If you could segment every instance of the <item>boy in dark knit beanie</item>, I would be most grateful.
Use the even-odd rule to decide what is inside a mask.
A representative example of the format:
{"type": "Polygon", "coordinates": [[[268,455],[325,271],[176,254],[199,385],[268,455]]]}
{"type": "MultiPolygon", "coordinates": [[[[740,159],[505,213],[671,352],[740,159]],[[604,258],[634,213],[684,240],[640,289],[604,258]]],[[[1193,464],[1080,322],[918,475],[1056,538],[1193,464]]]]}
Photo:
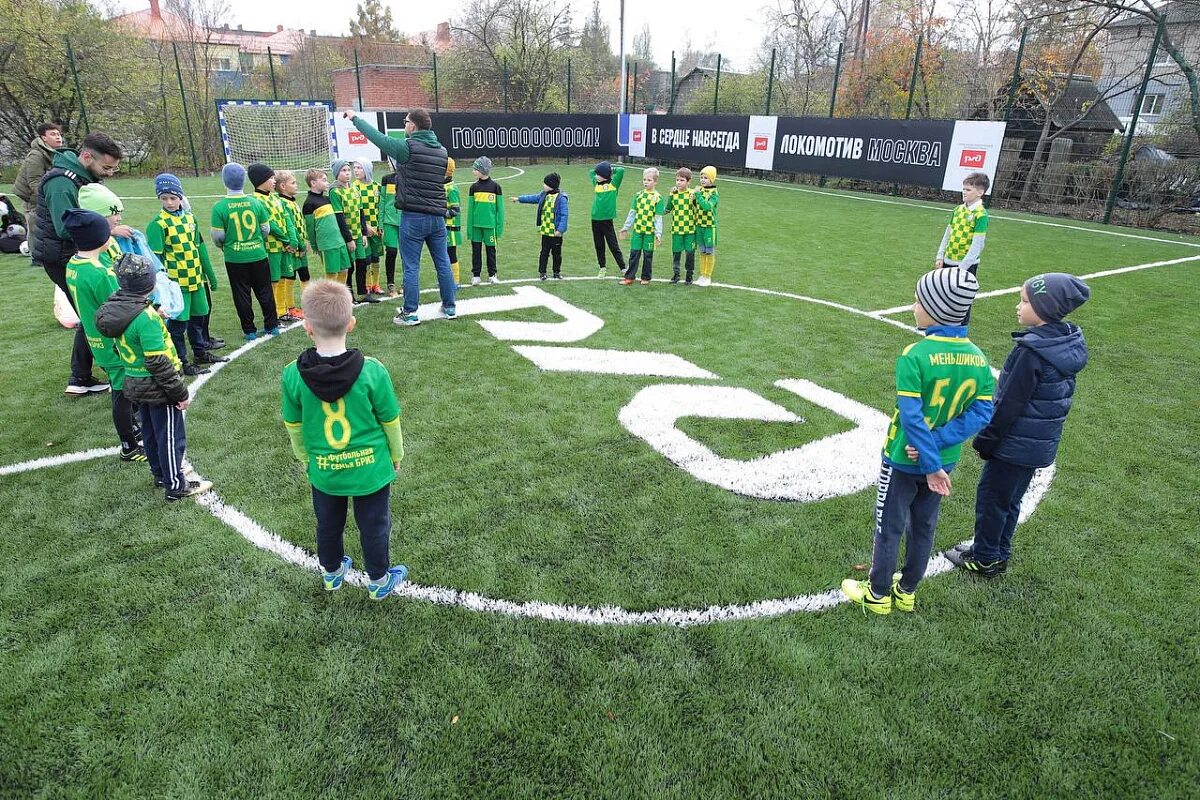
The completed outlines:
{"type": "Polygon", "coordinates": [[[950,561],[981,577],[993,577],[1005,573],[1011,553],[1012,536],[1019,519],[1021,502],[1036,470],[1055,461],[1065,419],[1071,407],[1077,375],[1087,363],[1087,347],[1080,327],[1062,318],[1088,300],[1091,290],[1083,281],[1066,273],[1049,273],[1028,279],[1021,289],[1021,298],[1016,308],[1018,324],[1028,327],[1012,334],[1015,343],[1000,374],[994,417],[974,439],[973,446],[985,461],[977,490],[974,542],[966,551],[948,554],[950,561]]]}
{"type": "Polygon", "coordinates": [[[611,252],[620,272],[625,272],[626,264],[619,244],[614,224],[617,208],[618,192],[624,178],[624,166],[613,166],[607,161],[601,161],[591,170],[590,178],[594,188],[591,217],[593,240],[599,268],[599,277],[606,277],[606,249],[611,252]]]}
{"type": "Polygon", "coordinates": [[[960,457],[961,445],[991,419],[994,381],[986,356],[967,337],[966,319],[979,286],[973,274],[956,267],[930,271],[918,281],[913,311],[917,327],[925,330],[926,338],[905,347],[896,363],[896,406],[885,442],[875,509],[875,532],[869,580],[846,579],[840,587],[846,598],[877,614],[915,610],[915,591],[924,574],[931,554],[942,497],[950,494],[950,474],[960,457]],[[906,539],[905,558],[899,577],[894,577],[901,537],[906,539]]]}
{"type": "Polygon", "coordinates": [[[521,195],[513,198],[514,203],[538,204],[534,221],[541,236],[541,249],[539,257],[539,276],[542,281],[547,280],[547,262],[552,258],[553,278],[561,279],[562,250],[563,238],[567,229],[568,217],[568,196],[560,190],[560,175],[553,171],[544,177],[542,191],[535,194],[521,195]]]}

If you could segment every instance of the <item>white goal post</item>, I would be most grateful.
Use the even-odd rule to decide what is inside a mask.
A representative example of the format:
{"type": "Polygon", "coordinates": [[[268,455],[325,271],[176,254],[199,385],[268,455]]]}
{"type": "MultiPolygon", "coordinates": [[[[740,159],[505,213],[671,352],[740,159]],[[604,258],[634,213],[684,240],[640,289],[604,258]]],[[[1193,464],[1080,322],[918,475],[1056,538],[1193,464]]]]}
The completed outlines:
{"type": "Polygon", "coordinates": [[[227,162],[249,163],[263,162],[275,169],[302,170],[315,167],[328,167],[338,154],[332,103],[321,101],[280,101],[219,99],[216,104],[224,153],[227,162]]]}

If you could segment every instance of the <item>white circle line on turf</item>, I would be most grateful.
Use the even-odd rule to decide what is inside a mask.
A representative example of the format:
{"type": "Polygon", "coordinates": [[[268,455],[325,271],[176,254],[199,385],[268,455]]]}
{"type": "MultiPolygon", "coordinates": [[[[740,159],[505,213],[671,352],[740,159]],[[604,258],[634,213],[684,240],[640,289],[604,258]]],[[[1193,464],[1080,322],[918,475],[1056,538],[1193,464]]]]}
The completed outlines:
{"type": "MultiPolygon", "coordinates": [[[[470,610],[524,618],[592,625],[664,625],[684,627],[722,622],[772,618],[794,613],[820,611],[848,602],[837,588],[806,595],[692,609],[664,608],[652,611],[635,612],[614,606],[593,607],[530,601],[522,602],[493,598],[459,589],[406,582],[395,590],[401,597],[470,610]]],[[[322,572],[315,555],[270,531],[235,507],[227,505],[214,490],[197,497],[198,503],[253,545],[278,556],[287,562],[313,572],[322,572]]],[[[913,327],[880,317],[853,307],[796,294],[752,287],[715,283],[711,286],[800,300],[849,312],[912,331],[913,327]]],[[[114,454],[115,447],[104,450],[92,450],[40,459],[0,468],[0,475],[21,472],[114,454]]],[[[1052,465],[1037,472],[1023,500],[1018,524],[1024,523],[1037,507],[1052,482],[1057,467],[1052,465]]],[[[260,337],[246,343],[229,354],[230,361],[213,365],[210,372],[197,378],[188,388],[192,396],[227,364],[273,337],[260,337]]],[[[936,576],[955,569],[943,553],[936,553],[930,560],[925,577],[936,576]]],[[[365,588],[369,578],[361,570],[351,570],[346,582],[365,588]]],[[[498,285],[529,283],[540,279],[506,279],[498,285]]],[[[582,276],[565,280],[583,281],[616,279],[582,276]]],[[[436,286],[421,290],[422,294],[437,293],[436,286]]],[[[300,327],[302,323],[292,323],[280,332],[300,327]]]]}
{"type": "MultiPolygon", "coordinates": [[[[493,179],[497,181],[510,180],[524,175],[526,170],[511,165],[503,168],[516,170],[516,174],[493,179]]],[[[196,199],[218,199],[228,196],[224,194],[216,195],[187,195],[189,200],[196,199]]],[[[158,196],[124,196],[122,200],[157,200],[158,196]]],[[[462,186],[472,185],[472,181],[456,182],[453,185],[462,186]]]]}

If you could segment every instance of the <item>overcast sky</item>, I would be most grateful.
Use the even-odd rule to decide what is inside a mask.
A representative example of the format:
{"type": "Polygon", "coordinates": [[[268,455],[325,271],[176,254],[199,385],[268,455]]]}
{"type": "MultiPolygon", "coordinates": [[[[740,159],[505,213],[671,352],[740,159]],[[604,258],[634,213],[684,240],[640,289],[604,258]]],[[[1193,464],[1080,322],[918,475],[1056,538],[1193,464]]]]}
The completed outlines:
{"type": "MultiPolygon", "coordinates": [[[[682,51],[688,37],[697,48],[710,44],[739,70],[749,68],[764,34],[762,7],[771,0],[744,0],[732,3],[720,0],[626,0],[626,50],[630,50],[633,38],[648,22],[656,60],[661,68],[669,69],[672,49],[682,51]]],[[[274,30],[279,23],[291,28],[315,29],[322,34],[347,34],[357,0],[255,0],[251,2],[231,2],[230,24],[257,30],[274,30]]],[[[443,3],[418,3],[383,0],[384,5],[391,7],[398,27],[405,34],[434,29],[438,23],[459,14],[466,5],[466,0],[449,0],[443,3]]],[[[601,9],[611,24],[613,53],[618,52],[619,0],[602,0],[601,9]]],[[[149,0],[113,0],[113,6],[122,11],[134,11],[149,8],[149,0]]],[[[590,15],[591,0],[573,0],[577,27],[590,15]]]]}

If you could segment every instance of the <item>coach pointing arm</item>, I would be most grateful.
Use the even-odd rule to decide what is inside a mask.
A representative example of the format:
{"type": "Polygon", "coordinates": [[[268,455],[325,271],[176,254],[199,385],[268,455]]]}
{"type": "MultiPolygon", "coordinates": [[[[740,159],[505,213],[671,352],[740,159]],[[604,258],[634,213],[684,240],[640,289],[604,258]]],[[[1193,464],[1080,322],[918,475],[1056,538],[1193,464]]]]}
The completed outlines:
{"type": "Polygon", "coordinates": [[[410,150],[407,140],[409,133],[407,123],[405,127],[405,135],[399,138],[391,136],[382,132],[363,119],[359,117],[352,111],[345,111],[343,116],[351,120],[356,129],[365,135],[371,143],[378,147],[384,156],[392,159],[398,163],[406,163],[410,157],[410,150]]]}

